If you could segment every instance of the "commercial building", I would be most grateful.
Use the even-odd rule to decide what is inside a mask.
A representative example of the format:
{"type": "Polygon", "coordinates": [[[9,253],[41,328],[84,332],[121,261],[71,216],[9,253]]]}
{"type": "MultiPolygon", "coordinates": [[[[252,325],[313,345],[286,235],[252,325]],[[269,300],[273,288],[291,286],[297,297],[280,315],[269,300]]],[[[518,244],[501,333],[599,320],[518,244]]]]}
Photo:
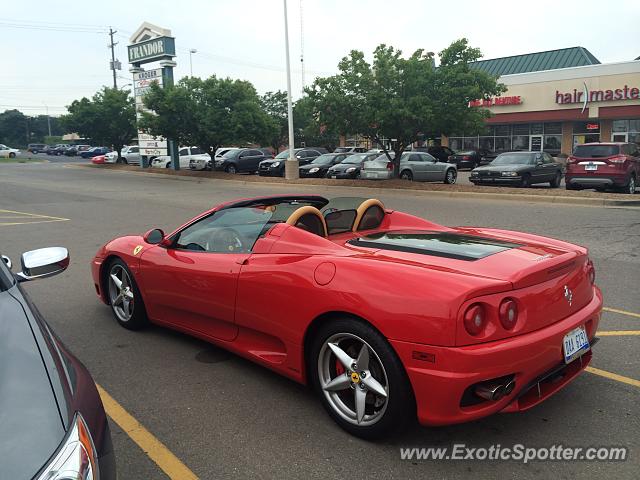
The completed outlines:
{"type": "Polygon", "coordinates": [[[499,76],[499,81],[507,86],[507,91],[499,97],[470,103],[470,108],[486,107],[494,114],[487,121],[487,130],[480,135],[471,135],[460,131],[440,141],[454,150],[481,148],[494,152],[514,150],[543,150],[555,155],[571,153],[576,144],[601,141],[640,142],[640,60],[603,64],[582,46],[475,62],[472,66],[499,76]]]}

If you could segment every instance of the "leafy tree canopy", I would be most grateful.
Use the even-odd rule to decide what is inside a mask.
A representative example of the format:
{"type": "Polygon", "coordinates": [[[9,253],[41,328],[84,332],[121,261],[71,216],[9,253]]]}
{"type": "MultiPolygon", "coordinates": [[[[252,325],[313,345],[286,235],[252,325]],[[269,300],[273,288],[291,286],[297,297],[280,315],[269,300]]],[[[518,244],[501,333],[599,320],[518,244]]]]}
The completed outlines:
{"type": "Polygon", "coordinates": [[[144,105],[149,111],[143,112],[140,126],[152,135],[175,139],[181,144],[198,146],[212,155],[219,146],[267,142],[274,134],[274,126],[268,114],[264,111],[256,91],[250,82],[212,76],[204,80],[197,78],[183,78],[176,85],[161,87],[153,83],[149,92],[144,98],[144,105]]]}
{"type": "Polygon", "coordinates": [[[354,50],[338,64],[339,74],[330,77],[317,79],[307,91],[317,120],[322,125],[330,125],[341,134],[360,134],[370,138],[386,151],[382,139],[396,139],[393,143],[395,171],[397,176],[400,156],[407,146],[419,139],[449,134],[453,131],[476,132],[484,128],[484,119],[489,116],[488,110],[480,108],[469,108],[469,101],[498,95],[506,89],[497,79],[479,70],[470,67],[469,63],[481,58],[480,50],[469,46],[466,38],[456,41],[439,53],[440,64],[436,69],[434,53],[419,49],[407,58],[403,57],[401,51],[386,45],[379,45],[374,51],[372,64],[367,61],[363,52],[354,50]]]}
{"type": "Polygon", "coordinates": [[[91,139],[93,143],[113,147],[119,154],[123,146],[128,144],[137,135],[136,128],[134,99],[130,97],[129,92],[105,87],[90,99],[85,97],[80,100],[76,100],[67,108],[69,113],[61,118],[64,126],[71,132],[76,132],[82,137],[91,139]]]}

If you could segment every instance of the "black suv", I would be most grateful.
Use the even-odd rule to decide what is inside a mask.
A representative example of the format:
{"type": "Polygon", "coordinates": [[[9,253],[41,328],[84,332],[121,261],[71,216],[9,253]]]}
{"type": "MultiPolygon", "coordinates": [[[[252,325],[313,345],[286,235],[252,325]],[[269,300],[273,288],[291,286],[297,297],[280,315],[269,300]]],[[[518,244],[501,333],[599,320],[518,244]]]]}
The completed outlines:
{"type": "Polygon", "coordinates": [[[221,157],[215,159],[215,170],[220,170],[229,173],[247,172],[252,173],[258,171],[258,169],[260,162],[266,159],[272,158],[272,156],[257,148],[242,148],[244,149],[231,150],[221,157]]]}
{"type": "Polygon", "coordinates": [[[27,148],[27,151],[33,154],[37,154],[45,151],[47,145],[43,144],[29,144],[27,148]]]}
{"type": "MultiPolygon", "coordinates": [[[[289,150],[287,149],[279,153],[275,158],[264,160],[260,162],[258,172],[260,176],[284,176],[285,170],[285,163],[289,156],[289,150]]],[[[299,166],[307,164],[322,154],[328,153],[327,149],[320,147],[307,147],[305,148],[296,148],[294,151],[295,156],[298,161],[299,166]]]]}

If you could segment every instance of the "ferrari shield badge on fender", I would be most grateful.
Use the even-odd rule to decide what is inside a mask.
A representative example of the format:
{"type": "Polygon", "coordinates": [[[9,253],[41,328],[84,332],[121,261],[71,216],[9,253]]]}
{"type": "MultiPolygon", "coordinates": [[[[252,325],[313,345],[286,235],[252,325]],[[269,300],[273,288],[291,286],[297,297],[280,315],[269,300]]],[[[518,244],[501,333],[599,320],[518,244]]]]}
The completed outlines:
{"type": "Polygon", "coordinates": [[[142,245],[138,245],[134,248],[133,253],[134,257],[135,256],[139,254],[142,251],[143,247],[142,245]]]}

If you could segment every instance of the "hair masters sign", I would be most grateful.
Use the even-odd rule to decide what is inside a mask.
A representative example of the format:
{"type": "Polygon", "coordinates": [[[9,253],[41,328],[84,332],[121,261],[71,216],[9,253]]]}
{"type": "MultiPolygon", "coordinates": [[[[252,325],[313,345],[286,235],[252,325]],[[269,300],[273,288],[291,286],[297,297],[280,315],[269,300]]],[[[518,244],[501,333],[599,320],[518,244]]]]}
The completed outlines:
{"type": "Polygon", "coordinates": [[[578,103],[582,104],[582,111],[585,110],[589,102],[618,101],[640,99],[640,89],[636,87],[630,87],[626,85],[622,88],[599,90],[589,90],[585,82],[583,82],[583,89],[574,89],[570,92],[561,92],[557,90],[555,100],[556,104],[571,104],[578,103]]]}
{"type": "Polygon", "coordinates": [[[129,63],[145,63],[167,57],[171,57],[175,56],[175,38],[164,36],[148,40],[128,46],[129,63]]]}

